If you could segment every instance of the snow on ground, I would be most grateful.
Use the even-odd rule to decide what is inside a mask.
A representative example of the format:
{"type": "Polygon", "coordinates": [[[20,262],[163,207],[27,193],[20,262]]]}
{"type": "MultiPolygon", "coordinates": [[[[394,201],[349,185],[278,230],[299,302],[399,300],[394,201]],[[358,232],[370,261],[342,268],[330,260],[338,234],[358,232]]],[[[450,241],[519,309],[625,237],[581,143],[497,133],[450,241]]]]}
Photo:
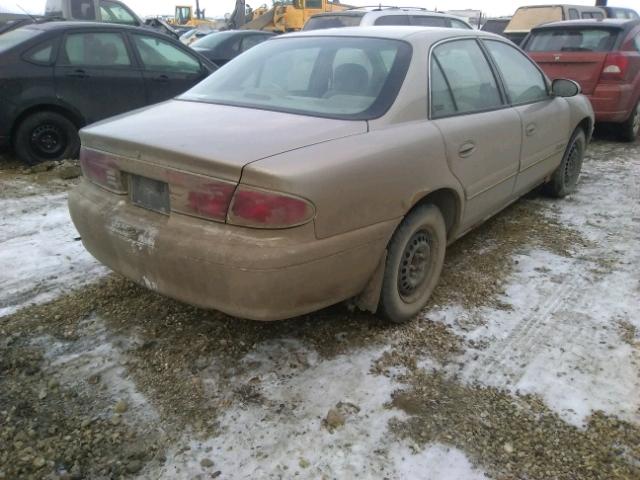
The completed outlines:
{"type": "Polygon", "coordinates": [[[246,372],[234,380],[232,384],[245,385],[259,380],[261,398],[230,409],[220,419],[220,435],[204,441],[185,438],[184,445],[177,446],[168,456],[167,464],[158,471],[147,472],[147,478],[190,479],[203,472],[202,459],[209,459],[215,463],[215,467],[235,479],[280,478],[327,478],[394,479],[421,478],[427,480],[474,480],[486,477],[472,467],[462,452],[438,445],[416,454],[405,445],[392,438],[387,426],[392,417],[403,418],[404,414],[388,405],[392,392],[403,386],[390,378],[369,372],[371,365],[387,349],[364,349],[328,360],[320,360],[317,354],[296,340],[280,339],[259,345],[243,359],[241,369],[246,372]],[[345,423],[334,429],[326,423],[327,412],[333,409],[344,415],[345,423]]]}
{"type": "Polygon", "coordinates": [[[578,192],[571,197],[554,203],[556,216],[564,223],[577,229],[592,244],[570,258],[535,249],[516,255],[517,267],[509,279],[502,301],[511,306],[511,310],[484,308],[473,311],[465,311],[456,306],[429,312],[429,318],[450,324],[462,336],[476,341],[487,340],[490,346],[483,351],[466,351],[462,376],[468,381],[509,389],[514,392],[538,394],[567,421],[581,427],[592,412],[599,410],[640,424],[640,360],[637,349],[621,340],[621,322],[626,322],[640,329],[640,274],[637,268],[640,263],[640,159],[635,151],[633,155],[616,158],[591,159],[585,162],[584,173],[578,192]],[[469,333],[456,326],[456,319],[474,315],[485,320],[485,324],[469,333]]]}
{"type": "Polygon", "coordinates": [[[24,182],[24,190],[30,191],[31,195],[27,196],[3,198],[0,216],[0,317],[7,315],[28,304],[45,302],[65,292],[99,278],[107,272],[84,248],[70,219],[67,207],[67,193],[52,194],[40,187],[24,182]]]}

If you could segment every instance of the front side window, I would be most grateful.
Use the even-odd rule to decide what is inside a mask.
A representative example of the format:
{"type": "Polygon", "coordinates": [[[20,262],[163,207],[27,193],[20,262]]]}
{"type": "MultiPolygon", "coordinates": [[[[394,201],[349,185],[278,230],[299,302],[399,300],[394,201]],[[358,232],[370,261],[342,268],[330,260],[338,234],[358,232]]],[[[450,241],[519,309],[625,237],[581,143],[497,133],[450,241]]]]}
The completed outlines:
{"type": "Polygon", "coordinates": [[[411,54],[411,47],[404,42],[395,40],[349,37],[308,37],[277,40],[264,42],[245,53],[183,95],[179,99],[258,108],[332,118],[369,119],[378,117],[384,113],[394,101],[406,73],[411,54]]]}
{"type": "Polygon", "coordinates": [[[130,25],[138,25],[138,23],[134,16],[121,5],[117,3],[106,0],[100,1],[100,7],[102,16],[102,20],[106,22],[130,25]]]}
{"type": "Polygon", "coordinates": [[[546,82],[542,74],[527,57],[515,48],[505,43],[497,41],[485,41],[486,46],[494,60],[497,67],[501,74],[509,99],[512,104],[521,104],[534,102],[548,99],[548,95],[546,82]]]}
{"type": "Polygon", "coordinates": [[[616,41],[619,31],[611,28],[552,28],[533,31],[524,48],[526,51],[537,52],[606,52],[611,51],[616,41]]]}
{"type": "Polygon", "coordinates": [[[134,34],[133,38],[143,64],[148,70],[162,70],[186,73],[199,73],[201,69],[200,63],[196,59],[170,43],[156,37],[134,34]]]}
{"type": "Polygon", "coordinates": [[[406,25],[410,25],[410,20],[408,15],[388,15],[377,18],[374,23],[377,26],[392,25],[399,26],[406,25]]]}
{"type": "MultiPolygon", "coordinates": [[[[476,41],[471,39],[453,41],[442,44],[433,49],[431,63],[431,72],[440,68],[445,80],[449,87],[455,108],[455,114],[471,113],[498,108],[503,105],[497,83],[485,56],[476,41]]],[[[432,90],[431,95],[431,106],[447,105],[447,100],[440,97],[445,94],[432,90]]],[[[437,114],[432,107],[432,115],[437,114]]]]}
{"type": "Polygon", "coordinates": [[[131,65],[131,61],[122,35],[115,33],[75,33],[67,35],[64,46],[61,61],[64,64],[82,66],[101,66],[106,67],[131,65]]]}

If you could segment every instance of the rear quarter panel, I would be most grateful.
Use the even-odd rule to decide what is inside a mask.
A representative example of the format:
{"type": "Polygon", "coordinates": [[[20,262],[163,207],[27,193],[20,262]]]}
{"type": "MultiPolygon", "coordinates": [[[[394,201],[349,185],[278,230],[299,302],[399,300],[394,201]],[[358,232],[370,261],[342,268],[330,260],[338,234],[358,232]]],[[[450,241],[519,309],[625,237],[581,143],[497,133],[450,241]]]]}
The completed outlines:
{"type": "Polygon", "coordinates": [[[426,120],[398,124],[366,133],[310,146],[255,162],[244,168],[241,183],[294,194],[309,199],[316,207],[315,225],[317,238],[324,238],[393,219],[400,220],[410,208],[428,193],[441,188],[453,188],[462,199],[460,186],[448,169],[445,158],[444,145],[438,130],[426,120]]]}

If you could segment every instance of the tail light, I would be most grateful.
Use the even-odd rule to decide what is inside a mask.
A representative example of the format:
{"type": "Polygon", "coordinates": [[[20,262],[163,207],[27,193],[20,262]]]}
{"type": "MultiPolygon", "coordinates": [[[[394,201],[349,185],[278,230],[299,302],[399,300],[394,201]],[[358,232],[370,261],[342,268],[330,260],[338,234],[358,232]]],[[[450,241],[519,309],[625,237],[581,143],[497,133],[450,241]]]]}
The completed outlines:
{"type": "Polygon", "coordinates": [[[127,191],[121,172],[117,166],[114,159],[108,155],[97,151],[84,148],[81,148],[80,155],[80,163],[83,174],[90,181],[106,189],[119,194],[125,194],[127,191]]]}
{"type": "Polygon", "coordinates": [[[237,184],[202,176],[173,171],[168,173],[171,195],[171,209],[176,212],[199,217],[224,222],[237,184]]]}
{"type": "Polygon", "coordinates": [[[240,185],[236,191],[228,215],[228,223],[257,228],[286,228],[301,225],[311,220],[315,214],[315,210],[312,204],[306,200],[298,197],[262,190],[240,185]]]}
{"type": "Polygon", "coordinates": [[[618,52],[613,53],[609,53],[606,57],[603,69],[601,75],[601,80],[612,80],[616,81],[625,80],[629,65],[629,58],[624,53],[618,52]]]}

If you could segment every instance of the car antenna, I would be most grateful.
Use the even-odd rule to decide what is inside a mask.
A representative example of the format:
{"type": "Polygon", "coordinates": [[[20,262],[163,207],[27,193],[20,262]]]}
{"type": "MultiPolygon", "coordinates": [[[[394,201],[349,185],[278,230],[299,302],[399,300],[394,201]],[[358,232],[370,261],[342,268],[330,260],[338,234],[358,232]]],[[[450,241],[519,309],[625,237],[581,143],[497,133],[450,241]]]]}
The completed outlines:
{"type": "Polygon", "coordinates": [[[17,4],[15,5],[19,8],[36,23],[37,22],[37,18],[31,14],[19,4],[17,4]]]}

